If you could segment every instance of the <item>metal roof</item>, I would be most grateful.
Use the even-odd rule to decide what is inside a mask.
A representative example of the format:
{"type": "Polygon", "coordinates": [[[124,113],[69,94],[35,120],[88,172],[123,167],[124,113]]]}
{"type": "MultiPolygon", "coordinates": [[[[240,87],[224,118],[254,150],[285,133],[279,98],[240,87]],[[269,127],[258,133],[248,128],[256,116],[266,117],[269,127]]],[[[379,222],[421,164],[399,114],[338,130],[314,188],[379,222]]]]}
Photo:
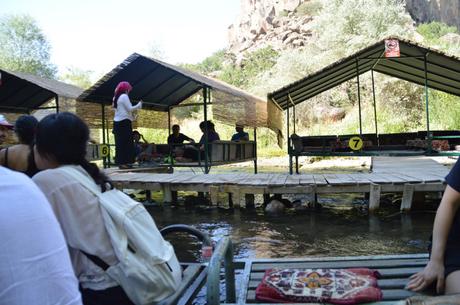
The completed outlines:
{"type": "Polygon", "coordinates": [[[11,72],[0,68],[1,77],[0,90],[0,111],[14,113],[26,113],[32,110],[37,109],[44,104],[58,96],[66,98],[75,99],[84,91],[80,88],[60,81],[20,72],[11,72]]]}
{"type": "Polygon", "coordinates": [[[389,37],[370,46],[350,56],[336,62],[304,78],[268,94],[268,99],[274,101],[284,110],[294,104],[298,104],[360,75],[371,70],[401,79],[421,85],[425,85],[425,58],[426,56],[428,87],[455,95],[460,96],[460,59],[454,56],[450,56],[440,51],[425,47],[410,41],[395,37],[389,37]],[[384,58],[385,44],[386,39],[398,39],[400,49],[400,57],[384,58]]]}
{"type": "Polygon", "coordinates": [[[98,103],[102,103],[107,105],[111,105],[115,87],[121,81],[129,81],[133,87],[129,97],[134,100],[144,100],[143,108],[152,109],[160,111],[167,111],[169,106],[174,106],[179,104],[186,99],[196,93],[204,87],[208,87],[245,100],[248,102],[267,102],[259,98],[232,86],[212,78],[204,76],[198,73],[135,53],[133,53],[119,65],[106,75],[90,88],[83,92],[78,98],[79,101],[98,103]]]}

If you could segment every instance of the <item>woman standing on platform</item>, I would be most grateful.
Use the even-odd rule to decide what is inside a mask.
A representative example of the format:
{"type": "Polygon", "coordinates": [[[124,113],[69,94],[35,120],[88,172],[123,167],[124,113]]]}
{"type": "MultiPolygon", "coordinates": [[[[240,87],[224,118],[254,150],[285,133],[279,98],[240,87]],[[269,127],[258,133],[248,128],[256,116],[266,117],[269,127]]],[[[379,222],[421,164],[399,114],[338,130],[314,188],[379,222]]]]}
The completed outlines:
{"type": "Polygon", "coordinates": [[[130,168],[134,162],[135,154],[133,138],[132,122],[134,119],[132,112],[135,110],[142,108],[142,101],[139,101],[134,107],[129,98],[129,93],[132,89],[132,86],[127,81],[122,81],[116,87],[113,100],[113,106],[115,109],[114,123],[113,132],[115,137],[116,153],[115,160],[117,165],[121,168],[130,168]]]}

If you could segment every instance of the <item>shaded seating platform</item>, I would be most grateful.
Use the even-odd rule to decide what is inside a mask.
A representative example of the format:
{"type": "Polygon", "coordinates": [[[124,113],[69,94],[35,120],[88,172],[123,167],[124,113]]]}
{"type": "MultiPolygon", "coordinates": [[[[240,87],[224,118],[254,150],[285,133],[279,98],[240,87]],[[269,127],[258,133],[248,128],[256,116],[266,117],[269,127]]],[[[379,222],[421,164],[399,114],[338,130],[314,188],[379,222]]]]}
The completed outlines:
{"type": "MultiPolygon", "coordinates": [[[[112,102],[114,89],[120,81],[128,81],[134,86],[129,96],[133,100],[143,100],[143,107],[134,123],[134,127],[157,128],[166,128],[170,131],[173,117],[171,113],[175,108],[203,106],[203,121],[211,120],[208,116],[208,109],[212,104],[212,112],[215,119],[231,125],[238,123],[254,130],[253,139],[254,143],[257,137],[256,132],[257,127],[268,127],[279,131],[280,126],[275,126],[277,121],[268,119],[268,106],[271,114],[277,113],[282,114],[272,102],[268,102],[223,82],[177,66],[134,53],[102,78],[94,85],[79,96],[78,101],[101,105],[100,120],[102,124],[103,134],[103,143],[108,145],[109,131],[112,123],[111,119],[107,119],[107,113],[112,102]],[[196,96],[195,100],[189,100],[192,96],[196,96]]],[[[211,166],[221,164],[243,162],[251,158],[254,162],[254,171],[257,172],[257,154],[255,142],[253,152],[249,158],[243,155],[231,154],[224,155],[225,150],[233,150],[232,146],[223,142],[217,147],[209,147],[207,137],[204,143],[206,154],[210,158],[203,158],[203,162],[188,165],[204,167],[205,174],[209,172],[211,166]]],[[[109,164],[113,156],[108,155],[105,165],[109,164]]],[[[207,123],[204,134],[206,133],[207,123]]]]}
{"type": "MultiPolygon", "coordinates": [[[[460,155],[460,151],[455,150],[460,138],[460,132],[456,130],[448,131],[431,131],[430,124],[429,89],[434,89],[453,95],[460,96],[460,58],[453,56],[449,56],[440,51],[423,46],[417,43],[396,37],[388,37],[299,80],[268,94],[268,99],[274,102],[282,109],[286,111],[287,123],[287,134],[290,135],[290,121],[294,121],[294,135],[296,131],[295,127],[296,117],[295,106],[324,92],[356,78],[359,119],[359,129],[355,135],[329,135],[309,137],[288,137],[287,147],[290,158],[290,173],[293,173],[292,158],[302,156],[362,156],[381,155],[390,156],[422,154],[427,155],[460,155]],[[425,112],[426,118],[425,131],[389,134],[378,131],[377,112],[374,81],[374,72],[380,73],[416,84],[424,86],[425,112]],[[360,85],[360,76],[370,71],[372,83],[373,115],[375,131],[371,134],[363,133],[360,85]],[[359,136],[363,142],[363,148],[352,151],[345,142],[352,136],[359,136]],[[388,52],[389,45],[397,47],[397,52],[388,52]]],[[[298,164],[295,169],[298,173],[298,164]]]]}

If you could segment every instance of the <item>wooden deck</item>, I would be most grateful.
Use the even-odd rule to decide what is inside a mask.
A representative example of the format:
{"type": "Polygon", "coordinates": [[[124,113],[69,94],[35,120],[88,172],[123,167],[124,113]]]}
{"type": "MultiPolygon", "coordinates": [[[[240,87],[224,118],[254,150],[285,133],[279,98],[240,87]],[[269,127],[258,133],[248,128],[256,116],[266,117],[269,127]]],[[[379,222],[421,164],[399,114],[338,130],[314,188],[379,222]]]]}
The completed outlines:
{"type": "Polygon", "coordinates": [[[308,258],[294,259],[264,259],[246,260],[244,266],[242,286],[238,298],[238,304],[264,303],[258,302],[255,298],[255,290],[261,281],[265,270],[275,268],[281,269],[290,268],[368,268],[376,270],[380,273],[381,277],[378,281],[378,285],[382,289],[383,295],[383,300],[377,304],[394,304],[395,301],[403,300],[416,294],[410,291],[405,290],[404,288],[408,281],[409,276],[423,269],[428,260],[427,254],[411,254],[409,255],[365,256],[359,257],[308,258]]]}
{"type": "Polygon", "coordinates": [[[171,174],[164,174],[129,172],[113,172],[108,174],[118,188],[141,189],[164,192],[164,202],[170,202],[177,191],[186,191],[209,192],[213,204],[219,204],[219,198],[218,193],[230,193],[235,206],[239,206],[243,199],[249,200],[256,194],[297,194],[354,193],[370,193],[369,210],[379,209],[380,201],[380,194],[384,192],[403,192],[401,210],[410,210],[414,192],[439,192],[445,189],[444,178],[449,171],[446,167],[428,157],[375,157],[372,163],[372,172],[366,173],[338,174],[306,174],[292,175],[280,173],[272,174],[263,173],[257,174],[238,173],[224,174],[198,174],[186,172],[179,172],[171,174]]]}

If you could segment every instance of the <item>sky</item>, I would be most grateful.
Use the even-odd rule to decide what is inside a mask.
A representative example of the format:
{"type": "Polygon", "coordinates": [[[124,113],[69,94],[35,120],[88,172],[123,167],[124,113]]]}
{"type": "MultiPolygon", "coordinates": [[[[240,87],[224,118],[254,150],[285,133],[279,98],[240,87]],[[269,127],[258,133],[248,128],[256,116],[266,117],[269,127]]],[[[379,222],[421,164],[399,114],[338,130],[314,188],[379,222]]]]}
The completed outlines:
{"type": "Polygon", "coordinates": [[[8,14],[28,14],[34,18],[52,46],[51,61],[58,66],[59,72],[64,73],[67,67],[74,67],[85,70],[89,70],[100,76],[108,72],[134,52],[150,56],[149,50],[153,47],[163,52],[163,60],[172,64],[183,63],[197,63],[218,50],[227,47],[227,29],[236,19],[239,13],[240,0],[81,0],[1,0],[0,16],[8,14]]]}

